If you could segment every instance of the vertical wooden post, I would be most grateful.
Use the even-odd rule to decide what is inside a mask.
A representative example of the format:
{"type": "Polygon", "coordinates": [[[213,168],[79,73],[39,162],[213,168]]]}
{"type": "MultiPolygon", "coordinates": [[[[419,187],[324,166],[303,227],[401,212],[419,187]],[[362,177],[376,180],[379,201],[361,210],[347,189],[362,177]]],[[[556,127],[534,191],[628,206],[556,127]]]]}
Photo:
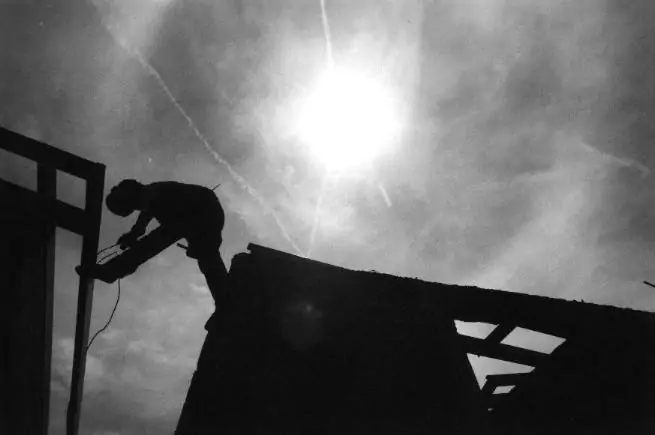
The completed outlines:
{"type": "MultiPolygon", "coordinates": [[[[47,435],[49,423],[50,384],[51,374],[53,319],[53,301],[55,266],[55,247],[56,223],[48,218],[43,236],[44,261],[43,310],[42,325],[43,337],[43,362],[41,378],[42,406],[41,412],[42,430],[43,435],[47,435]]],[[[56,169],[39,164],[37,174],[37,193],[46,198],[56,200],[57,184],[56,169]]]]}
{"type": "MultiPolygon", "coordinates": [[[[94,280],[83,272],[80,276],[78,295],[74,355],[70,397],[67,412],[67,435],[77,435],[79,429],[81,406],[82,402],[86,360],[86,348],[89,337],[90,316],[92,305],[94,280]]],[[[87,179],[85,210],[87,225],[83,240],[81,259],[83,270],[88,266],[95,264],[98,248],[102,209],[102,202],[104,195],[104,186],[105,166],[98,164],[97,169],[92,178],[87,179]]]]}

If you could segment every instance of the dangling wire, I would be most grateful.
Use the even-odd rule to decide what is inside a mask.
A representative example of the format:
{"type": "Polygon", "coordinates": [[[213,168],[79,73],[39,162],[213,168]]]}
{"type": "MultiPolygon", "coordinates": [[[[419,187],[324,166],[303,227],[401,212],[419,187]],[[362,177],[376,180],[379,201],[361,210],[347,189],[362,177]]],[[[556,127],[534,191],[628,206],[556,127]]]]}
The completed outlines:
{"type": "MultiPolygon", "coordinates": [[[[120,300],[121,290],[120,278],[117,282],[118,288],[116,301],[111,313],[107,321],[103,327],[94,334],[85,349],[85,354],[87,353],[93,342],[98,335],[107,329],[113,319],[115,313],[120,300]]],[[[97,264],[102,264],[106,260],[110,259],[118,255],[123,251],[120,248],[107,254],[106,254],[97,260],[97,264]]],[[[119,245],[116,243],[103,249],[98,252],[98,256],[104,252],[119,245]]]]}
{"type": "Polygon", "coordinates": [[[117,298],[115,304],[109,317],[107,321],[103,327],[95,333],[87,345],[84,353],[86,354],[91,346],[96,337],[105,330],[110,324],[116,311],[119,301],[120,301],[121,289],[120,278],[118,281],[118,287],[117,298]]]}

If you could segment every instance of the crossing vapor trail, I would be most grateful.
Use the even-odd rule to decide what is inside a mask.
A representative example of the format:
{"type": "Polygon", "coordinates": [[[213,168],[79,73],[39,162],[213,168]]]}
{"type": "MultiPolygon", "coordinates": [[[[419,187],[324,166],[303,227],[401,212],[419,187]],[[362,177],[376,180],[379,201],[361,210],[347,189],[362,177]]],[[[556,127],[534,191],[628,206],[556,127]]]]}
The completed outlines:
{"type": "Polygon", "coordinates": [[[185,120],[188,126],[194,134],[203,145],[206,151],[213,157],[216,162],[225,166],[232,177],[249,195],[257,201],[261,208],[270,214],[273,218],[285,239],[297,253],[304,256],[304,253],[293,239],[275,211],[268,205],[262,195],[253,187],[216,151],[210,145],[207,139],[200,131],[191,117],[181,105],[175,97],[159,72],[142,56],[140,52],[132,47],[126,42],[117,37],[115,33],[105,21],[101,12],[96,9],[102,23],[115,42],[140,63],[150,76],[154,78],[169,100],[185,120]]]}

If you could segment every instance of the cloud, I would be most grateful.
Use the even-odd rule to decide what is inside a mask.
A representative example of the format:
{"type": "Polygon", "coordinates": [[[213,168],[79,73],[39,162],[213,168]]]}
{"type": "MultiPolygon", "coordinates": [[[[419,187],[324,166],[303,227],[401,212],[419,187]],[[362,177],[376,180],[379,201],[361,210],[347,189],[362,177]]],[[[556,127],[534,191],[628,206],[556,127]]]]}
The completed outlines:
{"type": "Polygon", "coordinates": [[[192,283],[189,286],[193,292],[201,296],[211,296],[209,289],[206,285],[200,285],[192,283]]]}
{"type": "MultiPolygon", "coordinates": [[[[655,276],[653,256],[655,195],[650,174],[653,163],[653,50],[652,1],[576,0],[507,2],[498,0],[410,2],[334,0],[328,6],[337,60],[374,66],[397,93],[409,127],[395,151],[366,170],[336,182],[325,194],[313,257],[355,269],[371,269],[430,280],[464,283],[655,310],[651,290],[639,282],[655,276]]],[[[104,18],[114,36],[130,41],[155,67],[211,146],[258,191],[301,249],[309,245],[323,174],[289,132],[293,102],[324,64],[324,44],[318,4],[279,0],[275,2],[139,2],[99,0],[77,4],[57,1],[0,14],[0,53],[0,124],[108,165],[108,186],[127,176],[147,181],[171,179],[207,184],[229,180],[147,70],[114,40],[99,18],[104,18]]],[[[173,247],[123,282],[124,291],[114,324],[94,342],[87,369],[91,394],[85,417],[86,432],[142,433],[171,430],[204,336],[203,324],[212,309],[195,265],[173,247]]],[[[273,217],[233,182],[219,188],[227,213],[224,255],[237,253],[250,241],[291,252],[273,217]]],[[[64,236],[58,272],[64,271],[55,312],[59,319],[74,318],[75,302],[72,270],[80,244],[64,236]]],[[[71,328],[61,325],[53,345],[53,391],[62,398],[70,382],[71,328]]],[[[101,241],[111,244],[132,222],[104,214],[101,241]]],[[[115,299],[98,284],[93,322],[103,322],[115,299]]],[[[75,187],[61,185],[75,197],[75,187]]]]}
{"type": "MultiPolygon", "coordinates": [[[[63,392],[64,387],[67,391],[70,388],[72,372],[73,361],[74,341],[72,337],[55,339],[53,343],[52,366],[53,377],[57,386],[54,391],[63,392]]],[[[98,391],[104,388],[103,379],[106,373],[104,365],[101,360],[91,355],[87,354],[86,363],[84,388],[85,394],[98,391]]]]}
{"type": "MultiPolygon", "coordinates": [[[[484,273],[475,282],[479,285],[521,292],[531,292],[572,297],[565,289],[574,289],[590,277],[599,262],[594,248],[598,229],[591,225],[593,214],[598,212],[603,177],[609,170],[606,162],[596,155],[596,159],[590,158],[578,162],[567,160],[545,176],[535,177],[528,181],[541,191],[531,220],[521,231],[508,241],[484,273]]],[[[569,143],[561,147],[571,147],[569,143]]]]}

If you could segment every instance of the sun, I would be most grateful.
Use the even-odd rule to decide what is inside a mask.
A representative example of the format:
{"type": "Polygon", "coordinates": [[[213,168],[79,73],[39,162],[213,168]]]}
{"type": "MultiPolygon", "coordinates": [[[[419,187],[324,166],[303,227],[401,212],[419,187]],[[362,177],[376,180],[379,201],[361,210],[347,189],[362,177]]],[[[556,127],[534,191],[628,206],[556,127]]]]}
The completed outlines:
{"type": "Polygon", "coordinates": [[[319,79],[302,104],[297,126],[300,140],[311,149],[313,155],[331,170],[341,170],[352,169],[368,162],[388,149],[398,134],[399,122],[390,92],[374,77],[357,71],[334,68],[325,72],[319,79]]]}

